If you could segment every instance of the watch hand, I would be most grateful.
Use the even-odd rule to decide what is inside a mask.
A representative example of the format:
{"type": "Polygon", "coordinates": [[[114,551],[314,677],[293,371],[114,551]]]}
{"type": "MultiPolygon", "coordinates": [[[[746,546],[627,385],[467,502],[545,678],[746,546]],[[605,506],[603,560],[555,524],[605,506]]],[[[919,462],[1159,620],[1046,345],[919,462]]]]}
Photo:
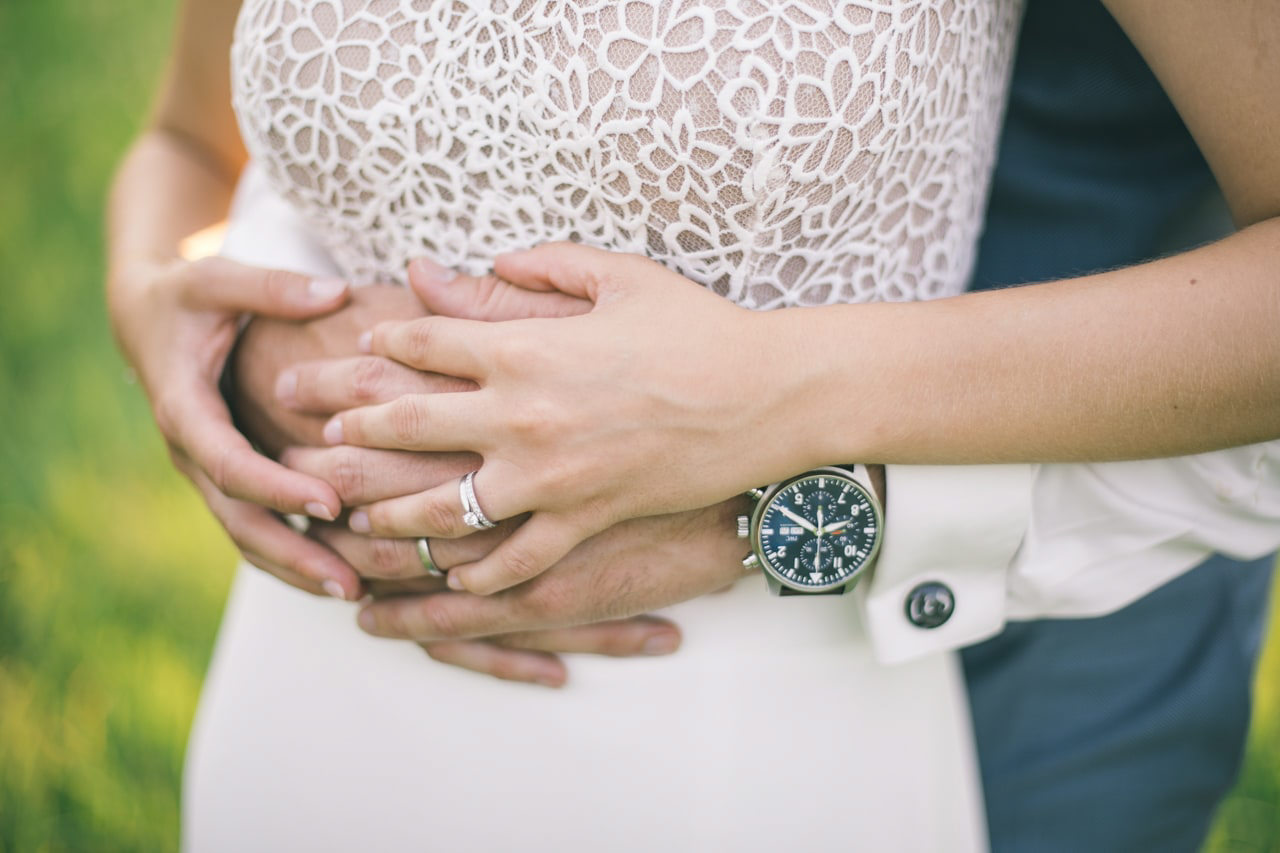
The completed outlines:
{"type": "Polygon", "coordinates": [[[822,529],[822,534],[829,534],[837,532],[837,528],[843,527],[851,523],[856,519],[850,518],[839,522],[833,522],[826,525],[822,529]]]}
{"type": "Polygon", "coordinates": [[[820,565],[821,539],[819,538],[816,543],[814,562],[814,573],[821,573],[820,565]]]}
{"type": "Polygon", "coordinates": [[[802,517],[789,510],[784,507],[779,506],[778,508],[781,513],[802,527],[809,532],[818,535],[818,529],[811,523],[802,517]]]}
{"type": "Polygon", "coordinates": [[[817,529],[815,534],[820,539],[824,532],[823,515],[823,508],[822,504],[819,504],[817,510],[817,529]]]}

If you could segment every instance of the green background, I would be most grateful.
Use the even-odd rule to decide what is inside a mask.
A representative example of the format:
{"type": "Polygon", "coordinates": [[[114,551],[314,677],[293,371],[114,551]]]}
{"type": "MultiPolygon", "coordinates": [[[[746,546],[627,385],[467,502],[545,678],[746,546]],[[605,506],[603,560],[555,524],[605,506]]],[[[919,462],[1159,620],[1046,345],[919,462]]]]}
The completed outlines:
{"type": "MultiPolygon", "coordinates": [[[[102,206],[112,168],[142,120],[166,54],[172,11],[169,4],[128,0],[0,0],[0,274],[5,278],[0,301],[0,580],[0,851],[173,850],[177,845],[179,781],[184,743],[230,577],[234,552],[205,513],[194,492],[170,468],[141,393],[112,345],[101,298],[102,206]]],[[[1247,766],[1215,829],[1210,850],[1280,851],[1280,632],[1273,631],[1261,670],[1247,766]]]]}

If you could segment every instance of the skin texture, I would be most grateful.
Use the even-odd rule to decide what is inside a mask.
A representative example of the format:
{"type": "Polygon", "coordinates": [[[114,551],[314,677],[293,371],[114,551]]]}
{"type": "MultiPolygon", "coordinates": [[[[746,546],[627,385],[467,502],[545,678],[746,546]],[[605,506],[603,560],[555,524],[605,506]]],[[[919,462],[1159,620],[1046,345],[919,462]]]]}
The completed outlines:
{"type": "MultiPolygon", "coordinates": [[[[375,329],[366,347],[416,368],[454,373],[477,381],[479,393],[410,398],[341,414],[324,427],[329,444],[438,450],[474,449],[485,457],[475,489],[491,519],[531,512],[530,521],[493,553],[452,573],[452,584],[490,595],[537,576],[585,538],[623,519],[705,505],[756,483],[837,459],[908,463],[1095,461],[1185,454],[1280,438],[1280,287],[1275,286],[1280,255],[1280,118],[1274,94],[1280,68],[1280,0],[1242,0],[1227,13],[1209,0],[1177,0],[1170,4],[1113,0],[1107,5],[1152,66],[1200,144],[1243,231],[1216,244],[1156,262],[1068,281],[920,303],[837,306],[755,315],[731,308],[644,259],[559,244],[497,258],[496,275],[531,292],[552,291],[593,302],[590,314],[556,321],[511,321],[498,330],[439,316],[375,329]],[[858,341],[857,365],[845,358],[849,340],[858,341]],[[753,345],[770,341],[767,360],[753,345]]],[[[419,495],[362,507],[369,531],[382,535],[463,536],[450,482],[419,495]]]]}
{"type": "MultiPolygon", "coordinates": [[[[705,506],[750,485],[834,459],[911,462],[1107,459],[1184,453],[1275,437],[1280,426],[1280,291],[1274,284],[1280,249],[1280,116],[1273,95],[1280,72],[1280,1],[1239,0],[1227,15],[1211,0],[1111,0],[1108,5],[1160,77],[1209,160],[1244,231],[1217,245],[1157,263],[1059,284],[911,305],[848,306],[748,316],[638,259],[553,246],[498,261],[498,275],[553,300],[552,290],[592,302],[590,315],[509,323],[501,336],[478,331],[463,342],[453,322],[433,318],[372,336],[368,347],[412,366],[479,380],[480,392],[423,395],[328,423],[328,441],[441,450],[473,450],[478,434],[487,445],[477,489],[493,518],[532,512],[528,522],[493,550],[451,573],[458,584],[486,594],[535,577],[611,526],[631,518],[705,506]],[[614,379],[611,396],[586,399],[572,382],[585,362],[614,379]],[[859,375],[878,379],[849,394],[851,377],[831,369],[847,340],[859,340],[859,375]],[[778,358],[755,362],[744,341],[772,340],[778,358]],[[550,451],[556,425],[573,427],[573,441],[550,451]],[[609,402],[640,413],[609,421],[609,402]],[[638,439],[643,418],[656,419],[655,437],[638,439]],[[642,293],[641,282],[667,296],[662,305],[642,293]],[[760,434],[787,436],[761,452],[760,434]],[[680,363],[665,356],[673,341],[682,349],[680,363]],[[691,386],[688,365],[699,365],[700,379],[691,386]],[[644,448],[647,467],[627,452],[644,448]]],[[[197,431],[191,401],[206,401],[202,417],[216,415],[209,393],[240,310],[298,319],[336,309],[338,303],[298,307],[303,280],[280,286],[284,274],[175,262],[178,239],[221,217],[243,158],[227,98],[226,47],[238,2],[220,1],[185,5],[174,60],[152,125],[130,152],[113,192],[109,304],[121,345],[141,377],[176,456],[249,558],[306,589],[323,584],[344,598],[358,594],[356,573],[334,551],[295,534],[262,507],[333,517],[332,486],[254,457],[230,430],[197,431]],[[214,280],[251,280],[272,299],[250,305],[212,299],[214,280]]],[[[447,536],[465,532],[443,510],[448,484],[415,501],[363,507],[349,518],[359,532],[447,536]]],[[[501,307],[521,298],[489,295],[501,307]]]]}

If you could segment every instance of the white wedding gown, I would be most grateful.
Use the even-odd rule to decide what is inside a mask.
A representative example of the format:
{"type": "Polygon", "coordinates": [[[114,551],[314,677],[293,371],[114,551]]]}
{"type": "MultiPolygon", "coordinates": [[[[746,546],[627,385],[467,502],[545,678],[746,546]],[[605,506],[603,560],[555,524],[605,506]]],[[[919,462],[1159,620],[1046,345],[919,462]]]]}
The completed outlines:
{"type": "MultiPolygon", "coordinates": [[[[761,309],[875,299],[920,299],[955,294],[964,287],[980,225],[1018,17],[1016,0],[245,0],[233,50],[235,103],[254,163],[241,189],[225,251],[243,260],[366,281],[401,278],[405,262],[419,253],[477,272],[500,251],[560,238],[647,254],[739,303],[761,309]]],[[[569,687],[559,691],[507,683],[433,663],[413,644],[371,639],[356,630],[352,605],[303,595],[246,566],[236,578],[188,752],[183,843],[189,851],[645,850],[768,850],[971,851],[986,845],[962,679],[950,655],[887,669],[872,660],[854,597],[772,598],[760,577],[665,612],[684,628],[685,643],[676,656],[628,660],[573,657],[569,687]]]]}

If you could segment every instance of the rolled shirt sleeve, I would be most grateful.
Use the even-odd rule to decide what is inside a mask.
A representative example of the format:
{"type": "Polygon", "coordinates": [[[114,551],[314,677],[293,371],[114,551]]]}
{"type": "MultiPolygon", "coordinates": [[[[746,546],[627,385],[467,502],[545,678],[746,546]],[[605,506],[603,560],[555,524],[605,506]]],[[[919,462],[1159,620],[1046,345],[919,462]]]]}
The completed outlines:
{"type": "Polygon", "coordinates": [[[999,632],[1007,620],[1096,616],[1116,611],[1219,552],[1237,559],[1256,559],[1280,548],[1280,440],[1178,458],[1103,463],[987,466],[888,466],[888,505],[881,556],[859,599],[874,649],[881,662],[894,663],[975,643],[999,632]],[[941,588],[945,599],[937,607],[946,618],[921,618],[920,602],[941,588]]]}

